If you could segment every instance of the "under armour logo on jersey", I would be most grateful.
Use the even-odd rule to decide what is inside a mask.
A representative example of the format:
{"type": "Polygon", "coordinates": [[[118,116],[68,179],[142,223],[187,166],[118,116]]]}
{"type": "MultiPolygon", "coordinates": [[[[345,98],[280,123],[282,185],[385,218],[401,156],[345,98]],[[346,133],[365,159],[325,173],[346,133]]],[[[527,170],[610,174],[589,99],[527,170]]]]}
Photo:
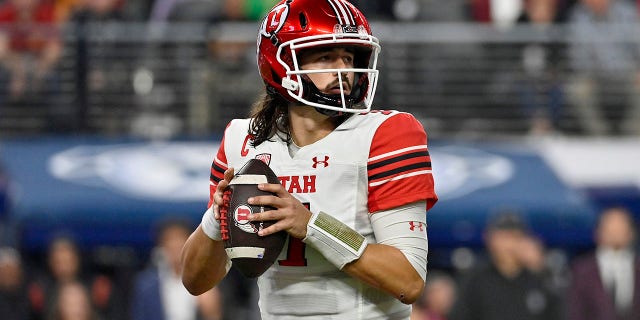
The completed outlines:
{"type": "Polygon", "coordinates": [[[409,222],[410,228],[410,230],[413,231],[417,229],[420,231],[424,231],[423,227],[423,223],[421,222],[417,222],[411,221],[409,222]]]}
{"type": "Polygon", "coordinates": [[[322,164],[324,168],[325,167],[329,166],[329,161],[328,163],[329,157],[330,156],[326,155],[322,158],[324,159],[320,159],[316,156],[312,158],[313,162],[314,162],[312,166],[314,169],[318,167],[318,165],[322,164]]]}

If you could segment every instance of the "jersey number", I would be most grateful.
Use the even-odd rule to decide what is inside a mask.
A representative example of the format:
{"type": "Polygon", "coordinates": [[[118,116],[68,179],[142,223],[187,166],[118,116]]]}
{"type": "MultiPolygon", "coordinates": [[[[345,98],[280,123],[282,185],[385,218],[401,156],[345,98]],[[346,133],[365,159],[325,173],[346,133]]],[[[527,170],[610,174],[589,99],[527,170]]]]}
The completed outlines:
{"type": "MultiPolygon", "coordinates": [[[[307,266],[307,261],[305,255],[306,244],[302,242],[302,240],[297,238],[289,237],[287,252],[287,258],[284,260],[279,260],[278,264],[282,266],[307,266]]],[[[310,209],[310,203],[302,203],[308,209],[310,209]]]]}

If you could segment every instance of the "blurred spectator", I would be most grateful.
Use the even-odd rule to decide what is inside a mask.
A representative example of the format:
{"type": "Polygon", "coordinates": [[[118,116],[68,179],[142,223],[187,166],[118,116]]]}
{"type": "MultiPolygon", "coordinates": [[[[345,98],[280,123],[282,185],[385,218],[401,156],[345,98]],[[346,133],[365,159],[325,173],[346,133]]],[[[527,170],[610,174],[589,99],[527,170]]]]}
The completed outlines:
{"type": "MultiPolygon", "coordinates": [[[[221,41],[212,36],[212,40],[208,45],[208,47],[213,59],[223,63],[218,64],[223,68],[230,67],[234,69],[238,67],[247,65],[245,58],[247,51],[252,45],[242,41],[221,41]]],[[[222,10],[215,18],[216,22],[233,21],[240,21],[245,20],[247,16],[244,9],[242,0],[223,0],[222,10]]],[[[212,32],[215,32],[216,25],[212,27],[212,32]]]]}
{"type": "MultiPolygon", "coordinates": [[[[395,3],[400,2],[407,2],[403,0],[354,0],[350,2],[352,2],[370,21],[375,20],[391,20],[399,17],[395,15],[399,12],[394,9],[395,3]]],[[[415,7],[415,5],[410,4],[411,7],[415,7]]],[[[414,0],[409,2],[415,2],[414,0]]]]}
{"type": "MultiPolygon", "coordinates": [[[[15,241],[15,229],[13,226],[14,222],[9,218],[10,205],[9,186],[9,177],[7,172],[4,167],[2,162],[0,162],[0,245],[14,245],[15,241]]],[[[2,117],[2,113],[0,109],[0,117],[2,117]]]]}
{"type": "Polygon", "coordinates": [[[420,299],[414,304],[411,316],[411,320],[446,320],[456,299],[456,284],[453,278],[449,275],[440,271],[429,271],[427,276],[423,293],[420,299]]]}
{"type": "Polygon", "coordinates": [[[150,22],[157,22],[178,21],[201,21],[204,16],[205,21],[211,19],[215,14],[221,10],[221,2],[210,0],[155,0],[153,3],[150,14],[150,22]]]}
{"type": "Polygon", "coordinates": [[[525,268],[532,272],[537,274],[541,274],[545,272],[546,267],[545,260],[545,250],[541,241],[537,237],[526,235],[528,236],[523,237],[520,243],[520,250],[517,251],[520,255],[519,258],[525,268]]]}
{"type": "Polygon", "coordinates": [[[42,275],[31,284],[29,290],[31,305],[34,312],[42,317],[52,314],[55,307],[55,294],[64,284],[75,282],[82,283],[90,293],[90,301],[97,314],[106,319],[122,319],[124,314],[124,302],[119,300],[120,296],[111,279],[104,275],[84,275],[82,267],[81,254],[76,244],[72,238],[63,235],[55,238],[50,245],[47,258],[48,272],[42,275]]]}
{"type": "Polygon", "coordinates": [[[638,11],[635,5],[630,1],[606,0],[582,0],[573,7],[570,15],[571,31],[569,35],[569,58],[575,75],[570,84],[570,101],[583,129],[590,135],[627,134],[640,134],[640,46],[634,40],[637,35],[638,11]]]}
{"type": "MultiPolygon", "coordinates": [[[[560,128],[561,109],[564,103],[564,92],[560,61],[565,48],[560,42],[541,42],[526,43],[519,46],[519,64],[520,75],[517,81],[519,99],[526,115],[530,122],[529,133],[536,135],[553,133],[560,128]]],[[[560,0],[526,0],[524,4],[524,10],[518,21],[532,27],[534,31],[550,35],[552,25],[560,21],[558,9],[560,0]]]]}
{"type": "Polygon", "coordinates": [[[58,103],[60,90],[55,69],[60,59],[62,52],[62,45],[56,20],[54,6],[52,1],[42,0],[8,0],[0,4],[0,107],[8,105],[23,107],[37,106],[42,107],[45,111],[40,111],[53,117],[52,129],[68,120],[68,116],[58,103]]]}
{"type": "MultiPolygon", "coordinates": [[[[219,39],[218,34],[218,25],[214,24],[210,27],[207,46],[208,52],[208,58],[205,65],[199,66],[194,66],[193,70],[204,70],[202,77],[207,81],[203,83],[205,87],[202,91],[206,93],[198,107],[199,120],[204,123],[203,127],[216,127],[222,125],[231,119],[239,116],[246,117],[246,106],[251,105],[263,85],[257,76],[257,70],[255,66],[255,44],[249,43],[240,39],[219,39]],[[233,95],[227,94],[230,92],[237,93],[233,95]]],[[[218,22],[241,21],[249,19],[243,5],[243,0],[224,0],[222,8],[214,21],[218,22]]]]}
{"type": "Polygon", "coordinates": [[[125,21],[121,0],[79,0],[70,18],[71,26],[75,28],[77,39],[75,56],[77,60],[76,77],[76,83],[77,99],[76,103],[79,121],[83,124],[87,123],[86,117],[90,109],[94,108],[105,113],[101,121],[108,132],[118,130],[113,118],[119,115],[107,112],[116,106],[131,104],[132,93],[130,76],[131,62],[126,58],[127,50],[121,43],[109,37],[122,37],[118,30],[121,30],[117,24],[125,21]]]}
{"type": "MultiPolygon", "coordinates": [[[[561,259],[558,261],[551,259],[554,257],[549,258],[546,248],[540,239],[534,236],[530,235],[523,238],[520,243],[519,258],[523,265],[532,273],[538,275],[544,280],[543,284],[552,292],[558,295],[562,293],[566,288],[567,270],[565,260],[561,259]]],[[[558,299],[562,298],[560,295],[558,299]]]]}
{"type": "Polygon", "coordinates": [[[450,0],[446,1],[434,0],[405,0],[401,1],[396,1],[394,7],[394,15],[400,20],[409,20],[413,19],[408,11],[406,2],[415,2],[418,7],[418,13],[415,17],[422,21],[429,22],[465,22],[470,20],[469,11],[469,0],[450,0]],[[410,19],[403,19],[402,17],[411,17],[410,19]]]}
{"type": "Polygon", "coordinates": [[[560,250],[550,250],[548,251],[541,239],[531,234],[523,238],[519,245],[520,249],[518,251],[520,261],[527,270],[540,278],[541,284],[556,303],[559,319],[564,313],[566,291],[569,279],[569,270],[565,253],[560,250]]]}
{"type": "Polygon", "coordinates": [[[599,219],[595,233],[596,251],[576,260],[572,267],[572,278],[567,298],[568,320],[623,320],[640,319],[640,259],[637,255],[634,247],[635,235],[635,223],[629,210],[619,207],[604,209],[599,219]]]}
{"type": "MultiPolygon", "coordinates": [[[[184,114],[190,114],[192,109],[198,109],[206,114],[211,105],[206,103],[206,93],[199,91],[205,86],[201,80],[206,77],[205,62],[199,54],[206,51],[204,42],[196,43],[176,41],[174,35],[146,47],[143,61],[139,62],[133,76],[136,79],[151,79],[149,88],[143,89],[139,86],[134,85],[137,103],[140,107],[130,124],[130,130],[133,135],[156,140],[164,140],[177,135],[188,126],[192,129],[191,122],[185,121],[184,114]],[[184,106],[174,100],[177,96],[189,96],[184,106]],[[196,102],[199,107],[193,107],[192,102],[196,102]]],[[[225,14],[225,4],[231,1],[197,0],[156,0],[151,4],[149,32],[156,35],[166,35],[168,31],[175,30],[185,23],[194,23],[203,28],[191,28],[191,32],[205,37],[210,25],[225,14]]],[[[194,119],[204,119],[205,124],[207,117],[194,117],[194,119]]],[[[201,129],[205,125],[200,123],[201,129]]]]}
{"type": "Polygon", "coordinates": [[[20,255],[18,251],[12,248],[6,247],[0,248],[0,314],[4,320],[22,320],[29,319],[29,308],[24,277],[23,267],[20,255]]]}
{"type": "MultiPolygon", "coordinates": [[[[8,194],[9,190],[9,178],[4,167],[2,163],[0,163],[0,232],[1,232],[3,224],[9,209],[9,198],[8,194]]],[[[0,234],[0,241],[4,240],[2,234],[0,234]]]]}
{"type": "Polygon", "coordinates": [[[56,25],[54,6],[49,1],[27,0],[8,0],[0,4],[0,22],[2,26],[2,54],[3,64],[13,72],[10,87],[12,97],[17,99],[25,93],[29,76],[33,76],[38,81],[42,81],[60,56],[61,48],[58,31],[56,25]],[[35,59],[34,70],[27,69],[29,63],[28,59],[35,59]]]}
{"type": "Polygon", "coordinates": [[[210,22],[222,20],[241,20],[258,21],[262,19],[268,10],[278,1],[274,0],[224,0],[220,1],[210,0],[156,0],[153,4],[150,16],[150,21],[155,22],[178,21],[185,21],[190,22],[201,21],[210,22]]]}
{"type": "Polygon", "coordinates": [[[488,50],[500,63],[493,68],[493,78],[487,91],[487,95],[494,105],[506,109],[513,109],[514,103],[517,108],[513,114],[522,116],[528,125],[524,128],[530,135],[547,135],[555,133],[560,127],[562,107],[564,103],[564,94],[561,59],[565,49],[565,45],[559,41],[545,39],[553,39],[554,26],[560,19],[558,12],[558,0],[525,0],[523,4],[523,10],[517,19],[518,25],[527,28],[522,30],[527,32],[532,39],[543,39],[539,41],[532,41],[510,42],[495,44],[491,43],[487,44],[488,50]]]}
{"type": "Polygon", "coordinates": [[[84,1],[82,0],[55,0],[55,14],[56,20],[63,23],[69,20],[71,16],[75,11],[79,5],[84,1]]]}
{"type": "Polygon", "coordinates": [[[133,295],[131,320],[193,320],[197,319],[208,320],[217,320],[222,318],[221,299],[217,287],[197,297],[192,296],[186,289],[182,283],[181,276],[181,250],[192,230],[191,224],[177,219],[164,221],[158,227],[156,242],[157,246],[152,255],[152,265],[147,269],[143,271],[136,277],[133,295]]]}
{"type": "MultiPolygon", "coordinates": [[[[245,0],[244,6],[246,15],[249,20],[260,21],[265,15],[278,1],[276,0],[245,0]]],[[[387,2],[388,0],[384,1],[387,2]]]]}
{"type": "MultiPolygon", "coordinates": [[[[210,52],[214,59],[218,59],[223,62],[221,65],[235,67],[239,65],[239,64],[246,65],[245,57],[248,48],[249,48],[253,45],[246,43],[243,41],[219,41],[212,36],[212,40],[208,45],[210,52]]],[[[215,22],[234,21],[240,21],[248,19],[248,14],[246,13],[243,0],[224,0],[221,10],[215,18],[215,22]]],[[[212,32],[215,32],[216,25],[212,27],[212,32]]]]}
{"type": "Polygon", "coordinates": [[[522,12],[524,0],[470,0],[471,15],[473,20],[477,22],[490,23],[499,27],[508,27],[514,24],[522,12]]]}
{"type": "Polygon", "coordinates": [[[51,313],[47,318],[47,320],[103,320],[93,309],[91,302],[90,296],[84,285],[76,281],[71,281],[60,285],[54,294],[53,305],[51,313]]]}
{"type": "Polygon", "coordinates": [[[452,311],[450,319],[455,320],[500,320],[559,319],[561,314],[556,297],[548,291],[539,275],[530,272],[526,267],[521,258],[522,242],[530,232],[527,226],[519,216],[513,213],[503,213],[493,218],[486,227],[484,237],[490,260],[489,265],[479,267],[475,270],[463,281],[458,299],[452,311]]]}
{"type": "Polygon", "coordinates": [[[77,0],[71,15],[70,16],[70,20],[74,22],[93,22],[97,23],[101,22],[118,21],[124,21],[124,13],[122,10],[122,0],[77,0]]]}
{"type": "MultiPolygon", "coordinates": [[[[530,10],[526,8],[529,4],[530,0],[468,0],[468,7],[470,20],[478,22],[492,23],[502,27],[507,27],[513,25],[524,11],[530,10]]],[[[566,19],[567,12],[574,4],[578,0],[556,0],[554,11],[556,11],[558,19],[564,22],[566,19]]]]}

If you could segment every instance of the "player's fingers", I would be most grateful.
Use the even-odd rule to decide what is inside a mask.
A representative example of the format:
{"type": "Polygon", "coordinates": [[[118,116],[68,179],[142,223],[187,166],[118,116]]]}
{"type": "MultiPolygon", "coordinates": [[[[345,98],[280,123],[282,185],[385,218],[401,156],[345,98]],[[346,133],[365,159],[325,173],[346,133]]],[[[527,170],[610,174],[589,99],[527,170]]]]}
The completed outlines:
{"type": "Polygon", "coordinates": [[[222,191],[228,187],[230,181],[222,179],[224,180],[220,180],[217,186],[217,190],[222,191]]]}
{"type": "Polygon", "coordinates": [[[234,174],[234,169],[233,167],[229,167],[224,173],[224,180],[229,181],[233,178],[234,174]]]}
{"type": "Polygon", "coordinates": [[[223,203],[223,192],[221,191],[216,191],[213,196],[213,199],[215,204],[220,205],[223,203]]]}
{"type": "Polygon", "coordinates": [[[226,180],[222,180],[217,184],[216,188],[216,192],[214,194],[214,202],[218,204],[222,204],[222,201],[223,193],[228,187],[229,182],[226,180]]]}
{"type": "MultiPolygon", "coordinates": [[[[284,231],[288,233],[292,236],[296,238],[303,239],[306,235],[306,224],[299,227],[295,226],[292,220],[288,219],[282,219],[268,227],[261,230],[257,233],[261,236],[265,236],[282,231],[284,231]]],[[[265,220],[273,220],[275,219],[265,218],[265,220]]],[[[260,213],[264,218],[264,213],[260,213]]],[[[273,212],[277,215],[279,213],[273,212]]]]}
{"type": "Polygon", "coordinates": [[[256,196],[248,198],[247,201],[250,205],[271,206],[277,208],[279,208],[283,206],[284,201],[280,198],[276,196],[268,195],[264,195],[266,196],[256,196]]]}
{"type": "Polygon", "coordinates": [[[214,217],[217,220],[221,219],[220,218],[219,207],[218,205],[214,203],[213,207],[214,217]]]}
{"type": "Polygon", "coordinates": [[[258,184],[258,189],[260,190],[269,192],[274,193],[278,196],[281,197],[288,195],[288,193],[281,184],[274,184],[260,183],[262,184],[258,184]]]}
{"type": "Polygon", "coordinates": [[[265,236],[276,233],[282,230],[285,230],[284,224],[279,222],[280,223],[276,223],[266,228],[259,230],[258,235],[261,236],[265,236]]]}
{"type": "Polygon", "coordinates": [[[264,221],[279,220],[282,218],[279,214],[277,210],[266,210],[268,211],[261,212],[257,212],[250,215],[249,218],[250,221],[264,221]]]}

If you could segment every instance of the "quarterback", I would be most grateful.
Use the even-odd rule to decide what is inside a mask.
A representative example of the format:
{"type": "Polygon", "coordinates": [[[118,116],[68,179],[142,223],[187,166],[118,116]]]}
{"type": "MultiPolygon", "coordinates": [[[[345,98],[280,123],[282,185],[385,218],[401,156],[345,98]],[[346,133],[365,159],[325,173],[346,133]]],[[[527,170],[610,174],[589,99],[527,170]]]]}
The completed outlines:
{"type": "Polygon", "coordinates": [[[257,45],[257,63],[266,88],[265,96],[254,106],[250,119],[237,119],[230,122],[211,167],[209,207],[197,229],[192,233],[183,250],[183,284],[193,294],[198,295],[210,289],[226,276],[231,264],[221,240],[218,208],[223,204],[222,196],[236,169],[253,157],[265,161],[280,179],[281,184],[261,184],[259,188],[276,195],[251,197],[248,203],[270,206],[276,209],[254,214],[249,218],[254,221],[277,220],[274,224],[260,231],[261,237],[283,230],[288,233],[288,240],[277,261],[258,279],[261,319],[409,319],[411,305],[421,294],[427,270],[427,254],[428,250],[426,212],[437,202],[425,129],[411,114],[396,111],[370,110],[378,79],[377,61],[380,46],[363,14],[346,0],[282,0],[268,13],[260,26],[257,45]]]}

